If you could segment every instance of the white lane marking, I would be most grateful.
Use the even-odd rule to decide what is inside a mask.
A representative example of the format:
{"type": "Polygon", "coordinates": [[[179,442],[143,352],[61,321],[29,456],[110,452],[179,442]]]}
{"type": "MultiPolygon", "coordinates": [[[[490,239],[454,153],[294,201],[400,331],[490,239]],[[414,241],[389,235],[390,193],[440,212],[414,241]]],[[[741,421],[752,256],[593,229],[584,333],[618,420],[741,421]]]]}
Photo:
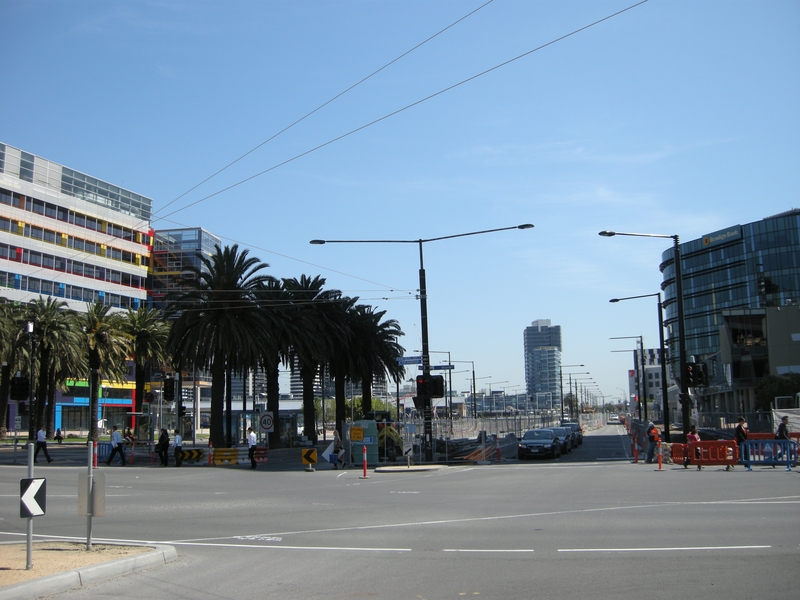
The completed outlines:
{"type": "Polygon", "coordinates": [[[290,550],[320,550],[329,551],[334,550],[349,551],[372,552],[411,552],[413,549],[403,548],[358,547],[340,547],[318,546],[300,546],[278,545],[237,544],[219,543],[178,542],[174,541],[168,541],[160,543],[171,545],[201,547],[240,548],[267,549],[290,550]]]}
{"type": "Polygon", "coordinates": [[[535,551],[532,549],[448,549],[446,548],[441,551],[446,552],[461,552],[484,553],[531,553],[535,551]]]}
{"type": "MultiPolygon", "coordinates": [[[[657,508],[676,506],[730,505],[758,503],[769,504],[779,504],[768,498],[754,499],[728,500],[701,502],[663,502],[650,504],[606,507],[546,512],[452,519],[398,523],[393,523],[307,530],[301,530],[263,533],[258,535],[284,536],[291,535],[330,533],[349,531],[358,531],[441,525],[505,520],[580,514],[626,510],[657,508]]],[[[186,542],[197,542],[232,539],[232,535],[223,537],[201,538],[191,538],[182,541],[186,542]]],[[[773,500],[780,500],[792,498],[800,498],[800,496],[791,496],[789,497],[778,497],[773,500]]]]}
{"type": "Polygon", "coordinates": [[[731,550],[754,549],[768,549],[772,547],[768,545],[747,545],[745,546],[709,546],[687,547],[671,547],[617,548],[599,548],[565,549],[558,549],[558,552],[588,553],[597,552],[651,552],[674,551],[703,550],[731,550]]]}

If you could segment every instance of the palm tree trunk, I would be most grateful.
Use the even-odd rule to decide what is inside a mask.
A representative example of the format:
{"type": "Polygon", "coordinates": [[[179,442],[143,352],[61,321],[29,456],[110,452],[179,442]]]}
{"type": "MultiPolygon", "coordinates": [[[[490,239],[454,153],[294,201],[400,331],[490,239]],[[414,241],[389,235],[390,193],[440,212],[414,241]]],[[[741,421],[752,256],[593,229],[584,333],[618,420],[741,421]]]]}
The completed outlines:
{"type": "Polygon", "coordinates": [[[11,373],[11,365],[8,363],[4,363],[0,369],[0,439],[7,437],[7,411],[8,407],[11,373]]]}
{"type": "Polygon", "coordinates": [[[100,378],[99,374],[100,360],[99,352],[95,349],[90,349],[89,356],[90,375],[89,380],[89,439],[96,443],[99,439],[97,423],[98,415],[98,402],[100,378]]]}
{"type": "Polygon", "coordinates": [[[317,440],[316,423],[316,415],[314,403],[314,385],[317,368],[316,364],[312,365],[305,365],[301,366],[301,376],[303,391],[304,435],[316,445],[317,440]]]}
{"type": "Polygon", "coordinates": [[[335,425],[336,430],[343,436],[343,424],[346,420],[346,397],[345,378],[342,374],[335,377],[335,404],[336,408],[335,425]]]}
{"type": "Polygon", "coordinates": [[[50,377],[50,349],[41,343],[37,366],[38,372],[38,377],[36,383],[36,392],[35,396],[37,400],[35,409],[36,421],[36,430],[38,431],[42,425],[47,425],[45,418],[45,410],[48,393],[48,384],[50,377]]]}
{"type": "Polygon", "coordinates": [[[55,423],[54,419],[55,413],[55,398],[56,394],[55,381],[56,377],[55,370],[55,366],[51,364],[48,381],[47,390],[47,400],[45,414],[45,422],[47,430],[47,437],[51,439],[55,432],[55,423]]]}
{"type": "Polygon", "coordinates": [[[212,381],[210,415],[210,441],[214,448],[221,448],[225,447],[225,440],[223,418],[225,376],[224,363],[221,357],[215,356],[211,368],[212,381]]]}
{"type": "Polygon", "coordinates": [[[372,411],[372,372],[368,373],[365,373],[362,379],[362,416],[372,411]]]}
{"type": "Polygon", "coordinates": [[[270,364],[265,368],[267,391],[267,411],[272,413],[274,425],[273,430],[269,435],[269,447],[277,449],[281,447],[279,415],[279,364],[276,359],[274,365],[270,364]]]}
{"type": "Polygon", "coordinates": [[[226,365],[226,390],[225,394],[226,404],[226,433],[225,431],[226,444],[228,448],[232,447],[232,378],[232,370],[230,365],[226,365]]]}
{"type": "Polygon", "coordinates": [[[144,391],[145,387],[146,371],[145,367],[135,363],[135,399],[134,412],[141,412],[145,392],[144,391]]]}

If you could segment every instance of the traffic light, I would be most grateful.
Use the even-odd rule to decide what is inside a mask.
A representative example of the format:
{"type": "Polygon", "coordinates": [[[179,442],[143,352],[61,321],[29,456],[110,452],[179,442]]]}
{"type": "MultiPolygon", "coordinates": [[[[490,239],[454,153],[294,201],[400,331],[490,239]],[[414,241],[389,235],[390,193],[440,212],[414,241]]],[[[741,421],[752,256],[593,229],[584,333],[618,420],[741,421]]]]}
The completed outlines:
{"type": "Polygon", "coordinates": [[[697,367],[696,363],[686,363],[686,371],[687,387],[694,387],[697,385],[695,380],[697,367]]]}
{"type": "Polygon", "coordinates": [[[444,377],[440,375],[435,375],[430,376],[430,380],[431,398],[441,398],[445,396],[444,383],[444,377]]]}
{"type": "Polygon", "coordinates": [[[703,386],[707,386],[708,384],[707,365],[704,363],[697,363],[697,368],[698,366],[699,374],[698,372],[699,377],[696,376],[695,379],[699,381],[697,385],[703,386]]]}
{"type": "Polygon", "coordinates": [[[177,412],[178,420],[180,421],[184,418],[185,414],[185,409],[184,405],[182,401],[179,401],[178,404],[177,408],[177,412]]]}
{"type": "Polygon", "coordinates": [[[163,388],[162,399],[165,401],[170,402],[174,400],[175,396],[175,378],[169,378],[163,380],[163,388]]]}
{"type": "Polygon", "coordinates": [[[432,396],[431,379],[431,375],[427,374],[421,374],[423,375],[418,375],[416,380],[417,386],[417,396],[421,399],[434,397],[432,396]]]}
{"type": "Polygon", "coordinates": [[[10,388],[10,397],[12,400],[19,401],[28,399],[30,392],[30,383],[27,377],[16,376],[12,378],[10,388]]]}

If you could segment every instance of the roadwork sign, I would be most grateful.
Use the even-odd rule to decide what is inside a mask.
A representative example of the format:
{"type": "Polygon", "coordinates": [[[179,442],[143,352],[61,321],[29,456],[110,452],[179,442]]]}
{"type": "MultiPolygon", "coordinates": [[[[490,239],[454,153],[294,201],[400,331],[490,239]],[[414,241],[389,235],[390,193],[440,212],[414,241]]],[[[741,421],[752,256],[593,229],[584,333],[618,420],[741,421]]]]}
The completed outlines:
{"type": "Polygon", "coordinates": [[[302,464],[309,465],[317,463],[317,450],[312,448],[310,449],[303,450],[302,455],[301,453],[302,459],[302,464]]]}
{"type": "Polygon", "coordinates": [[[363,439],[364,431],[364,427],[352,426],[350,429],[350,440],[353,442],[361,442],[363,439]]]}
{"type": "Polygon", "coordinates": [[[44,515],[46,510],[46,478],[39,478],[35,479],[20,479],[20,518],[30,518],[44,515]]]}

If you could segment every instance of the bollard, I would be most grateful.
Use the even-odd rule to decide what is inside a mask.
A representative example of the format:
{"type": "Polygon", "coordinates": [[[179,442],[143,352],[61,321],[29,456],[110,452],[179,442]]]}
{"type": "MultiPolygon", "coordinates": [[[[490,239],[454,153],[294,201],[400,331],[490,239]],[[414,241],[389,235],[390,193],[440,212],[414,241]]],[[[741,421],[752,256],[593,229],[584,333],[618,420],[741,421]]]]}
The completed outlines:
{"type": "Polygon", "coordinates": [[[212,466],[213,464],[213,444],[210,440],[209,443],[209,447],[208,466],[212,466]]]}
{"type": "Polygon", "coordinates": [[[498,445],[496,451],[497,456],[497,460],[498,462],[502,462],[502,458],[501,451],[499,444],[498,445]]]}
{"type": "Polygon", "coordinates": [[[367,473],[367,448],[365,444],[363,447],[362,453],[363,459],[363,474],[361,478],[361,479],[365,479],[368,478],[367,473]]]}
{"type": "Polygon", "coordinates": [[[658,470],[662,472],[662,461],[663,463],[662,454],[662,444],[660,439],[658,442],[658,470]]]}

